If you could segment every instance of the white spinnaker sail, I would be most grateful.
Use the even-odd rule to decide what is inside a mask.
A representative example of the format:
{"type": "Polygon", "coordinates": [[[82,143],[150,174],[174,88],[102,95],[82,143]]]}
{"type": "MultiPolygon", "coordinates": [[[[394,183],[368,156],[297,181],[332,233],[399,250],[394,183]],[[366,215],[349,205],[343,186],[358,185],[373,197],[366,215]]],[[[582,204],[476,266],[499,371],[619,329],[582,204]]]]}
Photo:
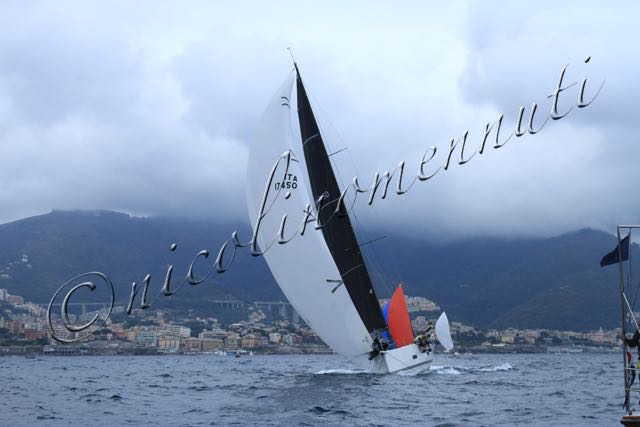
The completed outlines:
{"type": "Polygon", "coordinates": [[[301,141],[294,141],[290,108],[294,107],[292,95],[295,76],[292,72],[269,105],[260,122],[249,154],[247,174],[247,201],[250,220],[254,228],[266,193],[266,212],[260,224],[257,239],[260,250],[266,251],[263,255],[273,275],[286,297],[304,321],[317,333],[320,338],[337,352],[348,355],[364,354],[370,350],[371,338],[354,306],[344,285],[336,287],[337,283],[326,280],[340,280],[340,274],[325,242],[321,230],[314,229],[315,223],[309,223],[303,236],[298,235],[285,244],[272,243],[277,237],[283,215],[288,214],[284,235],[285,239],[291,237],[303,222],[305,205],[315,206],[309,194],[301,141]],[[279,157],[289,150],[297,160],[289,164],[288,175],[283,178],[286,164],[283,160],[267,191],[268,178],[279,157]]]}
{"type": "Polygon", "coordinates": [[[444,311],[439,317],[436,322],[435,329],[436,336],[441,345],[444,347],[445,351],[450,351],[454,347],[450,332],[450,328],[448,319],[444,311]]]}

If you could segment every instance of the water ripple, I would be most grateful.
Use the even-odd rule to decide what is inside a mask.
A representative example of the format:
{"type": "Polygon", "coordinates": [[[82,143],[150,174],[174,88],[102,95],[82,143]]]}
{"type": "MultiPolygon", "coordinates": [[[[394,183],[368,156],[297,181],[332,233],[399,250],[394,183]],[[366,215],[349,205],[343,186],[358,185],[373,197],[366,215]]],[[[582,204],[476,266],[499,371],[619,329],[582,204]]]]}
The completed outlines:
{"type": "Polygon", "coordinates": [[[620,354],[522,355],[490,355],[436,356],[431,371],[425,375],[411,376],[370,374],[368,363],[333,355],[277,356],[255,356],[239,362],[235,358],[166,356],[42,357],[37,363],[23,358],[0,358],[5,375],[1,386],[0,424],[21,426],[33,424],[46,425],[235,425],[270,426],[293,425],[429,425],[433,426],[474,425],[616,425],[621,415],[620,370],[616,367],[620,354]]]}

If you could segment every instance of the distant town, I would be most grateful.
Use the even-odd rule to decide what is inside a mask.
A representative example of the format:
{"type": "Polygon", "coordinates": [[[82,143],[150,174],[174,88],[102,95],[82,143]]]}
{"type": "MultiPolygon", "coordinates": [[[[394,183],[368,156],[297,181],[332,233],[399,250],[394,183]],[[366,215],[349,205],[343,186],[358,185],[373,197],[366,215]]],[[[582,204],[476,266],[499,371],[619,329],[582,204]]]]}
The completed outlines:
{"type": "MultiPolygon", "coordinates": [[[[28,355],[157,354],[279,354],[332,353],[331,349],[323,343],[315,333],[307,327],[287,302],[266,302],[218,301],[212,304],[212,317],[204,317],[160,310],[146,310],[136,309],[128,316],[121,305],[114,307],[110,321],[88,338],[72,344],[62,344],[52,339],[47,320],[46,306],[25,301],[23,297],[11,294],[5,289],[0,289],[0,355],[28,355]],[[228,316],[216,316],[218,310],[243,316],[243,320],[230,321],[228,316]]],[[[476,330],[471,326],[453,321],[450,326],[457,352],[555,352],[618,351],[619,330],[583,332],[550,330],[476,330]]],[[[441,309],[437,304],[425,298],[407,296],[407,304],[415,332],[424,330],[430,320],[435,321],[441,309]]],[[[80,304],[81,313],[68,315],[72,322],[84,323],[97,315],[105,315],[105,307],[89,311],[93,303],[80,304]]],[[[77,337],[60,323],[53,331],[57,337],[69,340],[77,337]]],[[[380,300],[381,306],[388,300],[380,300]]]]}

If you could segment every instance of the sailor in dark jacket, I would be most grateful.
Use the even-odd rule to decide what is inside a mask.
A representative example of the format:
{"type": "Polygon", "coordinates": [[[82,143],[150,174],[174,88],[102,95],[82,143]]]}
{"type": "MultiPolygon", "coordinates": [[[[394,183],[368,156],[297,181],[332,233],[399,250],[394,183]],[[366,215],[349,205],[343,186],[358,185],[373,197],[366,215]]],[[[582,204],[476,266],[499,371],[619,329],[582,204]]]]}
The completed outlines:
{"type": "Polygon", "coordinates": [[[381,345],[379,337],[374,337],[372,345],[371,344],[372,349],[369,354],[369,360],[371,360],[377,356],[381,351],[381,345]]]}
{"type": "Polygon", "coordinates": [[[640,330],[636,330],[634,334],[631,339],[627,338],[626,336],[624,337],[626,344],[630,347],[638,347],[638,350],[640,354],[640,347],[637,346],[640,341],[640,330]]]}
{"type": "MultiPolygon", "coordinates": [[[[636,371],[631,360],[631,353],[627,351],[627,365],[628,367],[625,373],[625,383],[627,389],[631,388],[636,378],[636,371]]],[[[637,329],[631,339],[627,338],[626,335],[622,335],[622,337],[627,346],[631,348],[636,347],[638,350],[638,362],[637,367],[640,368],[640,330],[637,329]]],[[[629,404],[630,394],[628,389],[625,394],[625,401],[624,405],[625,407],[629,404]]]]}
{"type": "Polygon", "coordinates": [[[416,344],[423,353],[426,352],[430,352],[430,347],[427,333],[426,331],[421,333],[414,338],[414,344],[416,344]]]}

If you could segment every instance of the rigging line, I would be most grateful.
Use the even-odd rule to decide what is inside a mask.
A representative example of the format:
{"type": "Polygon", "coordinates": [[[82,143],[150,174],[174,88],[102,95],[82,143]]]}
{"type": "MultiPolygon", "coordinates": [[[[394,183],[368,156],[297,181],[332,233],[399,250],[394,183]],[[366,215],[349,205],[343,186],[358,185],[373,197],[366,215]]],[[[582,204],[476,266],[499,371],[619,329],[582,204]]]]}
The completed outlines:
{"type": "MultiPolygon", "coordinates": [[[[319,109],[323,114],[323,119],[327,121],[337,134],[337,130],[331,123],[323,109],[317,101],[314,96],[311,95],[309,88],[305,88],[310,104],[313,98],[312,110],[315,106],[316,113],[319,109]]],[[[316,115],[316,120],[320,133],[325,135],[324,142],[325,147],[328,148],[328,151],[333,151],[328,140],[326,138],[327,133],[323,131],[323,127],[318,120],[317,113],[316,115]]],[[[344,181],[341,175],[340,170],[334,163],[330,161],[332,164],[335,175],[337,175],[338,180],[341,187],[344,188],[344,181]]],[[[305,143],[310,139],[309,137],[305,143]]]]}
{"type": "Polygon", "coordinates": [[[348,147],[345,147],[341,149],[328,155],[327,157],[330,157],[343,151],[347,150],[348,147]]]}
{"type": "MultiPolygon", "coordinates": [[[[332,166],[338,182],[341,187],[345,189],[344,180],[340,170],[335,163],[331,157],[332,156],[327,156],[329,161],[332,166]]],[[[322,112],[323,119],[327,120],[341,141],[341,138],[335,127],[331,122],[324,112],[322,108],[309,93],[307,90],[307,97],[314,100],[313,105],[322,112]]],[[[354,232],[358,231],[361,236],[365,234],[356,214],[352,210],[352,225],[354,232]]],[[[329,149],[330,153],[332,151],[330,141],[326,139],[326,131],[325,134],[325,147],[329,149]]],[[[378,265],[376,269],[379,276],[380,272],[384,277],[385,273],[385,269],[381,267],[381,263],[379,268],[378,265]]],[[[317,124],[320,132],[323,133],[324,126],[317,119],[317,124]]],[[[363,253],[363,260],[365,265],[371,262],[371,258],[366,258],[363,253]]],[[[348,195],[345,198],[348,204],[350,202],[350,198],[348,195]]],[[[355,164],[352,157],[350,156],[351,163],[355,166],[355,164]]],[[[393,292],[389,291],[390,295],[393,292]]],[[[364,238],[367,238],[366,234],[364,238]]],[[[369,274],[370,278],[372,276],[369,274]]]]}
{"type": "Polygon", "coordinates": [[[629,234],[628,263],[628,276],[629,286],[631,289],[632,279],[632,250],[632,236],[631,236],[633,229],[629,228],[629,234]]]}
{"type": "Polygon", "coordinates": [[[302,142],[302,146],[306,145],[307,143],[316,138],[320,135],[319,134],[315,134],[309,137],[305,140],[302,142]]]}
{"type": "Polygon", "coordinates": [[[634,322],[637,330],[640,330],[640,326],[638,324],[637,320],[634,315],[630,305],[624,292],[622,293],[623,297],[626,304],[629,309],[630,313],[630,316],[634,322]]]}
{"type": "MultiPolygon", "coordinates": [[[[629,255],[628,261],[629,267],[628,265],[629,277],[629,287],[631,287],[632,281],[631,273],[632,265],[632,241],[631,236],[633,229],[633,227],[629,227],[629,252],[628,257],[629,255]]],[[[635,294],[633,298],[633,303],[632,307],[635,307],[640,289],[640,284],[636,286],[635,293],[635,294]]]]}
{"type": "MultiPolygon", "coordinates": [[[[382,277],[385,290],[392,296],[394,289],[394,283],[403,282],[399,265],[394,253],[386,257],[387,261],[391,261],[393,269],[388,268],[380,259],[382,256],[375,246],[368,251],[368,260],[372,262],[376,267],[378,275],[382,277]]],[[[366,239],[370,239],[369,233],[363,225],[355,209],[352,212],[355,225],[362,236],[366,239]]],[[[347,152],[349,160],[356,173],[356,177],[360,175],[357,165],[350,150],[347,152]]],[[[327,123],[331,126],[339,141],[346,145],[340,134],[329,118],[326,117],[327,123]]],[[[374,208],[372,214],[379,225],[381,222],[380,215],[374,208]]]]}
{"type": "MultiPolygon", "coordinates": [[[[635,288],[635,290],[633,298],[633,302],[632,307],[636,307],[636,304],[638,297],[640,293],[640,282],[638,282],[638,284],[635,288]]],[[[629,262],[631,262],[630,260],[629,262]]]]}
{"type": "Polygon", "coordinates": [[[346,271],[347,272],[341,273],[341,277],[343,277],[357,269],[364,266],[364,264],[359,264],[355,266],[346,271]]]}
{"type": "Polygon", "coordinates": [[[633,299],[633,302],[632,307],[636,307],[636,304],[638,296],[640,292],[640,281],[636,287],[633,299]]]}
{"type": "MultiPolygon", "coordinates": [[[[324,110],[307,89],[307,94],[308,98],[313,99],[313,103],[322,114],[324,120],[326,120],[340,141],[344,143],[336,128],[330,120],[324,110]]],[[[349,147],[347,147],[335,152],[328,156],[338,180],[341,188],[345,189],[344,180],[340,170],[330,157],[334,154],[345,150],[349,147]]],[[[353,209],[351,212],[353,227],[358,230],[359,234],[368,239],[368,238],[357,215],[353,209]]],[[[326,147],[332,152],[330,142],[326,137],[326,132],[321,131],[324,126],[318,121],[318,126],[321,132],[325,134],[324,142],[326,147]]],[[[385,275],[383,267],[382,269],[380,264],[377,269],[377,273],[385,275]]],[[[349,156],[352,165],[358,174],[357,168],[353,160],[352,156],[349,156]]],[[[349,204],[350,201],[348,194],[345,198],[349,204]]],[[[364,260],[371,262],[371,258],[364,260]]]]}
{"type": "MultiPolygon", "coordinates": [[[[375,239],[367,241],[358,245],[359,248],[369,244],[373,243],[382,239],[386,238],[388,236],[382,236],[375,239]]],[[[353,249],[354,248],[348,248],[344,250],[347,251],[349,251],[353,249]]]]}
{"type": "MultiPolygon", "coordinates": [[[[393,289],[391,285],[395,280],[396,278],[392,277],[379,259],[377,251],[373,250],[370,252],[363,252],[363,256],[366,255],[366,257],[371,264],[375,266],[377,275],[378,277],[382,276],[384,289],[391,295],[393,293],[393,289]]],[[[360,233],[363,237],[368,238],[368,234],[362,224],[358,216],[354,214],[354,222],[360,233]]],[[[369,239],[369,243],[373,241],[378,239],[369,239]]]]}
{"type": "MultiPolygon", "coordinates": [[[[620,272],[622,276],[623,284],[623,290],[622,295],[628,307],[629,307],[630,313],[625,315],[623,312],[623,320],[625,329],[630,329],[631,324],[630,320],[632,313],[632,311],[630,307],[627,299],[625,293],[630,293],[631,291],[630,281],[627,272],[624,271],[624,266],[623,261],[624,260],[620,259],[620,272]],[[626,278],[623,276],[627,276],[626,278]]],[[[628,237],[630,238],[631,229],[628,230],[629,235],[628,237]]],[[[618,243],[619,248],[621,243],[618,243]]]]}
{"type": "Polygon", "coordinates": [[[388,236],[381,236],[381,237],[365,242],[359,245],[361,247],[380,240],[385,238],[388,236]]]}
{"type": "Polygon", "coordinates": [[[632,319],[636,324],[636,328],[638,327],[635,317],[633,313],[633,310],[630,305],[626,296],[625,292],[622,293],[627,307],[629,311],[626,316],[625,318],[626,324],[625,326],[627,327],[626,330],[630,330],[631,323],[632,319]]]}
{"type": "MultiPolygon", "coordinates": [[[[396,256],[394,252],[389,253],[389,251],[385,251],[386,255],[381,253],[375,245],[367,249],[374,261],[380,268],[379,272],[388,279],[385,283],[385,287],[389,293],[389,295],[392,295],[395,289],[395,284],[403,281],[401,270],[396,256]],[[386,264],[382,262],[381,258],[384,258],[387,262],[386,264]],[[388,268],[389,262],[392,268],[388,268]]],[[[361,226],[360,219],[356,217],[356,220],[361,226]]]]}
{"type": "MultiPolygon", "coordinates": [[[[390,297],[393,293],[395,288],[394,287],[395,283],[401,282],[397,260],[391,255],[391,261],[394,268],[390,269],[381,261],[382,256],[379,250],[377,250],[376,246],[372,246],[369,248],[365,248],[365,250],[368,254],[368,256],[377,267],[378,274],[383,277],[385,290],[389,293],[390,297]]],[[[367,237],[368,233],[364,231],[364,228],[361,223],[360,219],[356,216],[355,221],[362,230],[362,234],[367,237]]]]}
{"type": "MultiPolygon", "coordinates": [[[[395,274],[390,275],[387,268],[379,261],[377,252],[374,247],[371,252],[374,257],[373,261],[376,265],[378,274],[392,280],[388,281],[384,281],[385,290],[391,295],[394,289],[391,283],[403,281],[399,273],[398,262],[393,252],[390,257],[394,265],[395,274]]],[[[322,113],[323,119],[330,126],[342,145],[346,146],[340,134],[320,104],[307,90],[307,94],[308,98],[313,99],[314,103],[318,110],[322,113]]],[[[354,209],[352,212],[353,221],[359,232],[367,239],[369,238],[366,234],[365,230],[354,209]]],[[[343,178],[339,168],[329,159],[333,166],[334,171],[337,175],[341,188],[345,188],[343,178]]],[[[351,153],[351,150],[347,150],[350,162],[356,173],[356,176],[360,175],[357,165],[351,153]]],[[[381,222],[378,213],[374,210],[373,215],[379,224],[381,222]]],[[[331,149],[329,142],[326,138],[326,132],[324,132],[325,136],[325,145],[331,149]]],[[[318,126],[321,132],[323,127],[319,122],[318,126]]],[[[368,256],[370,262],[372,256],[368,256]]]]}
{"type": "MultiPolygon", "coordinates": [[[[628,228],[629,247],[629,251],[627,263],[628,263],[627,280],[627,292],[630,293],[632,292],[631,285],[632,287],[631,268],[631,240],[632,228],[628,228]]],[[[623,294],[626,303],[629,309],[630,313],[629,317],[633,318],[633,319],[636,324],[637,329],[637,322],[635,322],[635,318],[633,314],[633,310],[630,305],[625,295],[623,294]]],[[[628,319],[627,322],[630,323],[628,319]]]]}
{"type": "Polygon", "coordinates": [[[292,48],[290,47],[285,48],[287,49],[291,57],[292,61],[294,64],[295,66],[296,62],[296,61],[294,57],[292,52],[292,48]]]}

